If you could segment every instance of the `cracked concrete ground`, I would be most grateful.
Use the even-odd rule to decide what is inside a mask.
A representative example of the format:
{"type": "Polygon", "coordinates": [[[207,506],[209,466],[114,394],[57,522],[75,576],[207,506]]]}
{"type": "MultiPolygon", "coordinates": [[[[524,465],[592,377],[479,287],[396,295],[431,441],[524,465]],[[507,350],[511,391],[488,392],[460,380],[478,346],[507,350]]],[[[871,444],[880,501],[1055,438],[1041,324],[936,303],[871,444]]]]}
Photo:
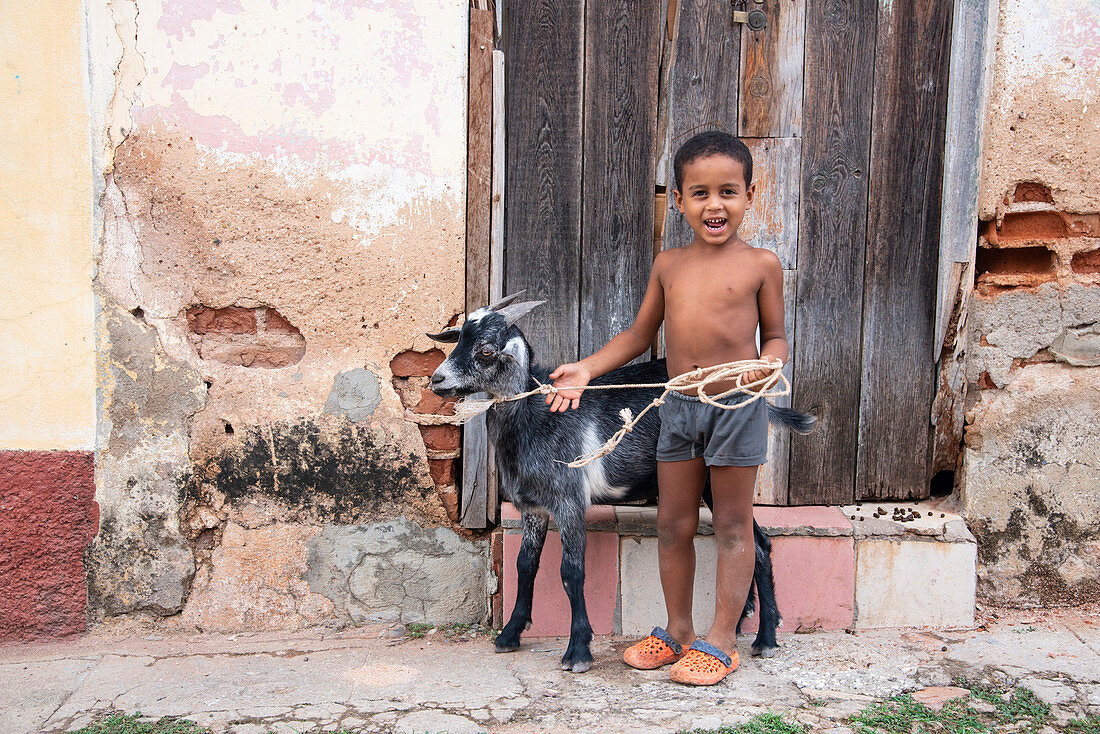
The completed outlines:
{"type": "Polygon", "coordinates": [[[743,664],[726,682],[706,690],[669,684],[666,671],[633,671],[619,661],[628,639],[598,636],[592,645],[597,664],[580,676],[559,670],[564,639],[530,639],[519,653],[496,655],[488,638],[445,640],[439,635],[395,642],[379,637],[382,627],[240,634],[189,634],[103,628],[76,640],[0,647],[0,733],[71,732],[111,709],[154,717],[184,715],[217,732],[245,734],[347,730],[358,732],[563,732],[669,732],[734,724],[766,711],[786,712],[815,731],[836,728],[876,698],[951,682],[956,677],[1002,685],[1022,684],[1053,705],[1054,724],[1088,714],[1100,714],[1100,606],[1050,611],[985,611],[983,627],[964,631],[891,630],[781,635],[781,653],[770,659],[750,658],[747,638],[738,643],[743,664]]]}

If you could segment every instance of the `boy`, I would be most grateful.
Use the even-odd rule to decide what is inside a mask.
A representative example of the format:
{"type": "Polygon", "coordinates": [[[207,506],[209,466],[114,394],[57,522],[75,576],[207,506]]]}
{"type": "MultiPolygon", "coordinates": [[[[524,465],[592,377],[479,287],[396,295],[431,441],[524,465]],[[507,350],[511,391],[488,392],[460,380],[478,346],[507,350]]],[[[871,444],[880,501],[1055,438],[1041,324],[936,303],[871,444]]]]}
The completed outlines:
{"type": "MultiPolygon", "coordinates": [[[[674,662],[669,674],[673,681],[699,685],[716,684],[738,666],[735,628],[746,600],[754,568],[752,499],[758,466],[767,460],[767,412],[763,399],[735,411],[716,408],[674,391],[660,408],[662,425],[658,448],[658,546],[660,577],[667,611],[667,624],[624,652],[624,660],[634,668],[651,669],[674,662]],[[695,559],[693,540],[698,526],[699,506],[709,467],[713,500],[713,525],[718,550],[715,616],[705,639],[696,639],[691,612],[695,559]]],[[[784,330],[782,267],[775,253],[749,246],[737,233],[755,194],[751,156],[745,145],[735,137],[718,131],[702,133],[685,142],[674,156],[675,202],[694,232],[694,240],[685,247],[663,251],[655,258],[647,290],[634,323],[595,353],[579,362],[563,364],[550,374],[555,386],[580,386],[648,351],[663,319],[670,376],[739,359],[771,358],[779,368],[789,355],[784,330]],[[757,353],[756,330],[760,328],[760,349],[757,353]]],[[[562,390],[546,398],[553,412],[578,407],[582,391],[562,390]]],[[[745,382],[765,378],[772,369],[744,374],[745,382]]],[[[708,395],[734,387],[732,383],[708,385],[708,395]]],[[[727,401],[745,400],[745,394],[735,392],[727,401]]]]}

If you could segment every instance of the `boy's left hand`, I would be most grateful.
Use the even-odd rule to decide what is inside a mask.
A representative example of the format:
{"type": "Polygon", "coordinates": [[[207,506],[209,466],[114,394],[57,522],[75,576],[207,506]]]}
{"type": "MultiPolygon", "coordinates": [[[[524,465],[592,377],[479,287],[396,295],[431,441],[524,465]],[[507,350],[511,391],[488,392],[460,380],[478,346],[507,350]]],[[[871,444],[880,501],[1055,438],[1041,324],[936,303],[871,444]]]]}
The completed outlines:
{"type": "MultiPolygon", "coordinates": [[[[763,380],[771,375],[776,371],[782,368],[782,363],[777,361],[769,368],[755,370],[750,372],[743,373],[741,377],[741,384],[746,386],[758,381],[763,380]]],[[[763,392],[763,385],[759,385],[752,390],[755,392],[763,392]]]]}

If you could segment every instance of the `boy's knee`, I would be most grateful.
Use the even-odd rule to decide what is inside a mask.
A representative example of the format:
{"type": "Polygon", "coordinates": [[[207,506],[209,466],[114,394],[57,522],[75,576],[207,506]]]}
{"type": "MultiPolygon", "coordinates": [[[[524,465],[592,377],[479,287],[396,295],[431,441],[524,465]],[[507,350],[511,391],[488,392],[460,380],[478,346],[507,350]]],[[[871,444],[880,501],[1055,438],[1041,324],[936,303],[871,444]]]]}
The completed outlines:
{"type": "Polygon", "coordinates": [[[658,518],[657,529],[658,541],[663,544],[668,543],[674,543],[691,542],[698,530],[698,518],[681,518],[675,517],[673,518],[658,518]]]}
{"type": "Polygon", "coordinates": [[[722,547],[727,548],[739,549],[744,546],[752,547],[753,541],[751,525],[747,526],[743,522],[715,517],[712,524],[716,542],[722,547]]]}

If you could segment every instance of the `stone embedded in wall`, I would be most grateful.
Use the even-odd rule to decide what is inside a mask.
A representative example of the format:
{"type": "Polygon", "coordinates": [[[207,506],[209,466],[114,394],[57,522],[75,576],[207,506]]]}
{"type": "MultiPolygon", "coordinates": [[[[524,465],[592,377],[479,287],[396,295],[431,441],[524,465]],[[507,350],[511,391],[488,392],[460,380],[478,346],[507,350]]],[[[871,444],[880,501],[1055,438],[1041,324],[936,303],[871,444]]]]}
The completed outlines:
{"type": "Polygon", "coordinates": [[[427,529],[403,517],[391,521],[349,526],[326,525],[321,532],[308,538],[309,569],[305,577],[312,591],[333,601],[337,618],[355,623],[396,621],[435,624],[446,622],[489,622],[489,562],[488,541],[469,540],[447,528],[427,529]]]}
{"type": "Polygon", "coordinates": [[[48,639],[84,632],[87,591],[83,554],[98,529],[99,510],[94,500],[93,453],[72,451],[0,451],[0,618],[0,641],[48,639]]]}
{"type": "Polygon", "coordinates": [[[344,415],[353,421],[363,421],[368,419],[381,402],[378,379],[375,374],[364,368],[355,368],[338,374],[325,405],[325,413],[336,415],[344,415]]]}
{"type": "Polygon", "coordinates": [[[237,306],[222,308],[195,306],[186,310],[186,318],[190,334],[189,339],[201,358],[235,366],[269,368],[282,368],[299,362],[305,353],[306,343],[300,331],[275,309],[269,307],[245,308],[237,306]]]}
{"type": "Polygon", "coordinates": [[[98,533],[84,556],[88,577],[89,611],[93,617],[145,611],[160,615],[173,615],[181,610],[195,571],[194,551],[179,526],[180,494],[190,475],[187,432],[190,418],[205,405],[206,386],[197,370],[167,357],[154,329],[101,293],[97,326],[100,351],[98,399],[102,423],[97,435],[96,476],[101,519],[98,533]]]}
{"type": "Polygon", "coordinates": [[[1100,528],[1095,519],[1100,516],[1100,448],[1096,438],[1096,426],[1100,424],[1100,369],[1038,363],[1017,368],[1002,389],[983,391],[967,433],[962,496],[967,523],[979,543],[979,595],[995,603],[1048,605],[1100,601],[1100,528]]]}
{"type": "Polygon", "coordinates": [[[1075,327],[1067,327],[1051,346],[1051,351],[1058,360],[1075,366],[1090,367],[1100,366],[1100,323],[1095,322],[1075,327]]]}

